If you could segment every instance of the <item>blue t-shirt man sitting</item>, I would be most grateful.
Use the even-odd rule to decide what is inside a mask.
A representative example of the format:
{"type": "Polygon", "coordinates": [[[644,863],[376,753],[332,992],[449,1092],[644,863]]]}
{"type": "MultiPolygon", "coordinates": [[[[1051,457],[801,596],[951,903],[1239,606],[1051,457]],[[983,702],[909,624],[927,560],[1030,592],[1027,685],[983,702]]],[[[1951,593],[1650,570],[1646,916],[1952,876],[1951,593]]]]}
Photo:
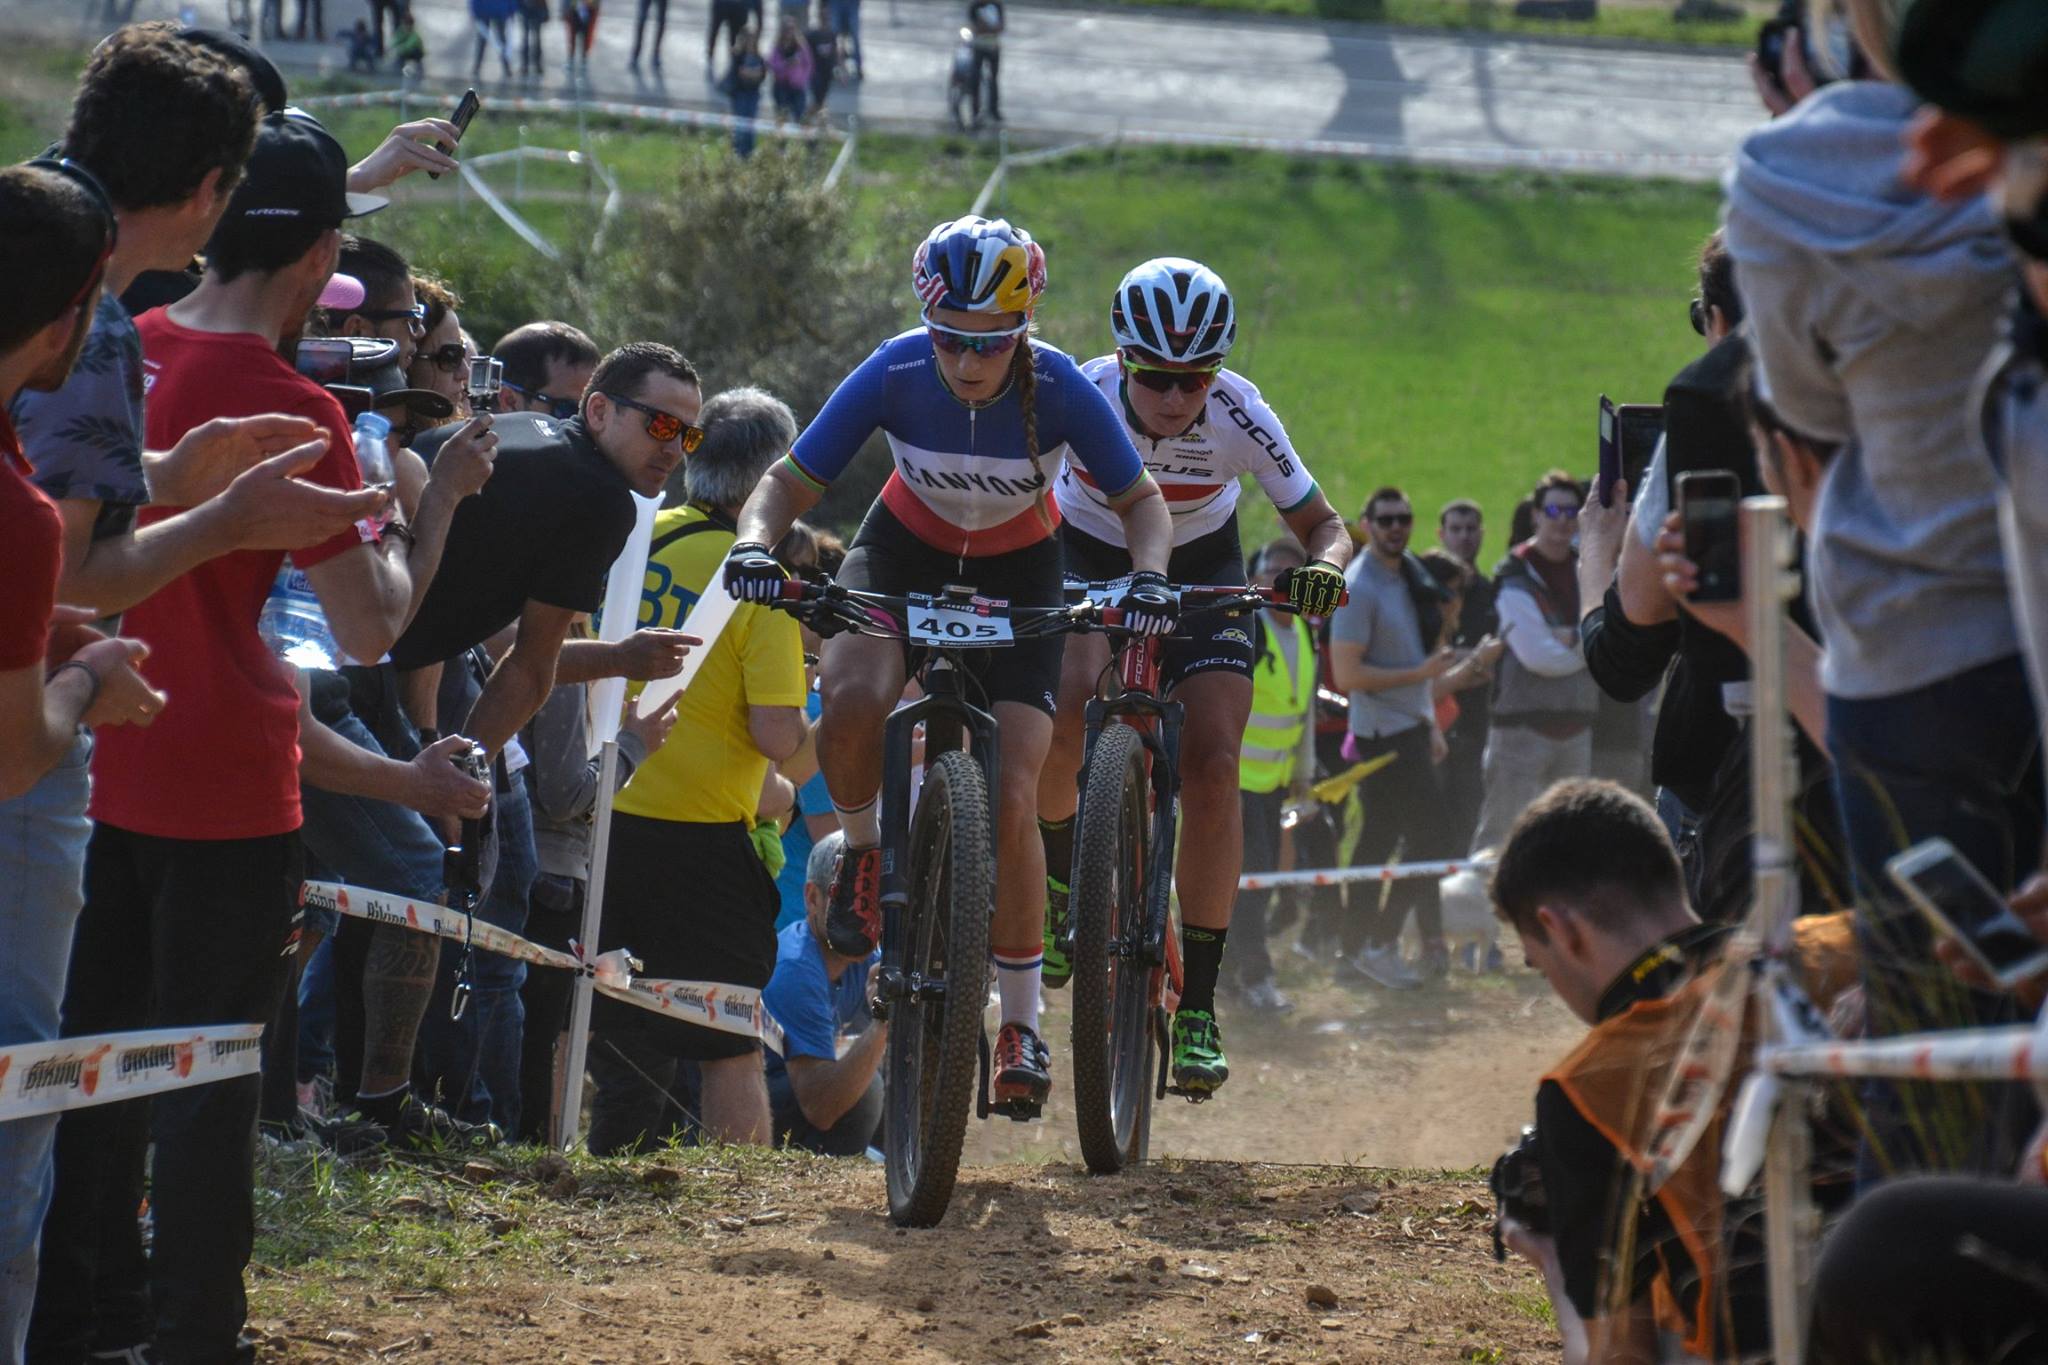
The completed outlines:
{"type": "Polygon", "coordinates": [[[835,830],[814,846],[805,868],[806,918],[783,929],[778,936],[777,963],[762,999],[768,1011],[784,1030],[783,1055],[766,1049],[766,1077],[777,1143],[834,1156],[860,1155],[877,1140],[884,1106],[880,1068],[886,1041],[886,1025],[869,1017],[866,1002],[868,973],[879,959],[879,950],[866,958],[850,958],[831,951],[824,943],[823,930],[826,901],[843,836],[835,830]],[[842,1056],[838,1041],[844,1032],[853,1034],[842,1056]]]}

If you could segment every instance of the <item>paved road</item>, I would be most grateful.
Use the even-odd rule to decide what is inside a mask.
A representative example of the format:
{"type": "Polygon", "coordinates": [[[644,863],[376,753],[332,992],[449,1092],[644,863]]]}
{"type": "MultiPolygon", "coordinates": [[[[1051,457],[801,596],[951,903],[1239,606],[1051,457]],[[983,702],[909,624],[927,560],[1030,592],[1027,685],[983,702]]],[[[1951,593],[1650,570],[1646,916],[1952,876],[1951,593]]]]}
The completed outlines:
{"type": "MultiPolygon", "coordinates": [[[[1761,113],[1739,60],[1723,53],[1691,54],[1453,34],[1394,33],[1355,25],[1267,21],[1163,12],[1037,6],[1013,2],[1003,65],[1004,110],[1015,134],[1066,139],[1111,132],[1332,143],[1363,153],[1485,165],[1548,165],[1643,175],[1712,176],[1761,113]]],[[[945,78],[964,6],[932,0],[865,0],[862,18],[869,80],[834,90],[832,109],[891,124],[928,124],[943,117],[945,78]]],[[[627,69],[635,0],[607,0],[591,84],[599,96],[718,108],[722,103],[705,78],[702,47],[708,0],[671,0],[666,80],[641,78],[627,69]]],[[[461,83],[472,49],[466,6],[453,0],[416,0],[429,46],[429,84],[461,83]]],[[[0,0],[0,14],[52,26],[78,26],[78,0],[0,0]]],[[[276,51],[290,66],[341,66],[340,46],[285,43],[276,51]]],[[[552,69],[531,93],[567,94],[559,23],[546,33],[552,69]]],[[[326,0],[330,35],[366,11],[365,0],[326,0]]],[[[191,0],[203,22],[220,22],[226,0],[191,0]]],[[[174,12],[175,0],[137,0],[137,18],[174,12]]],[[[518,85],[491,81],[496,57],[487,58],[485,91],[518,85]]]]}

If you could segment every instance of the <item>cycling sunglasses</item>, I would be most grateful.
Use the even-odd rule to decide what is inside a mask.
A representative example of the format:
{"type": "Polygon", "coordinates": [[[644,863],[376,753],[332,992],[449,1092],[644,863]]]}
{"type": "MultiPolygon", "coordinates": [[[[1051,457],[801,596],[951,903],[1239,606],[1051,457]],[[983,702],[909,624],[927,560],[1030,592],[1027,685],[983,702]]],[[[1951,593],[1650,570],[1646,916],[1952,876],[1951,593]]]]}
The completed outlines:
{"type": "Polygon", "coordinates": [[[1122,362],[1126,377],[1152,392],[1164,393],[1177,389],[1184,393],[1195,394],[1205,392],[1215,380],[1221,369],[1220,365],[1199,369],[1184,369],[1145,365],[1124,358],[1122,362]]]}
{"type": "Polygon", "coordinates": [[[1005,354],[1015,347],[1029,328],[1028,321],[1008,330],[992,332],[971,332],[950,328],[927,319],[925,323],[930,338],[936,349],[955,355],[967,352],[985,356],[995,356],[1005,354]]]}
{"type": "Polygon", "coordinates": [[[425,332],[426,305],[417,302],[409,308],[376,310],[364,309],[353,310],[353,315],[372,322],[381,322],[406,319],[408,327],[415,337],[423,336],[425,332]]]}
{"type": "Polygon", "coordinates": [[[69,180],[86,192],[103,215],[105,223],[105,237],[96,261],[83,286],[67,305],[64,311],[68,312],[79,307],[102,284],[105,268],[118,243],[118,218],[109,195],[96,177],[80,163],[63,156],[48,156],[29,160],[28,165],[53,172],[69,180]]]}
{"type": "Polygon", "coordinates": [[[459,342],[450,342],[430,351],[422,351],[417,355],[419,360],[430,362],[443,373],[454,374],[463,372],[467,362],[467,349],[459,342]]]}
{"type": "Polygon", "coordinates": [[[542,404],[548,415],[559,421],[564,421],[576,416],[580,409],[580,397],[560,397],[548,394],[538,389],[528,389],[503,379],[500,386],[515,393],[528,402],[542,404]]]}
{"type": "Polygon", "coordinates": [[[646,418],[646,432],[653,439],[663,444],[680,439],[684,454],[693,454],[700,446],[705,435],[704,428],[686,422],[680,417],[643,403],[612,393],[605,393],[606,397],[619,406],[641,412],[646,418]]]}

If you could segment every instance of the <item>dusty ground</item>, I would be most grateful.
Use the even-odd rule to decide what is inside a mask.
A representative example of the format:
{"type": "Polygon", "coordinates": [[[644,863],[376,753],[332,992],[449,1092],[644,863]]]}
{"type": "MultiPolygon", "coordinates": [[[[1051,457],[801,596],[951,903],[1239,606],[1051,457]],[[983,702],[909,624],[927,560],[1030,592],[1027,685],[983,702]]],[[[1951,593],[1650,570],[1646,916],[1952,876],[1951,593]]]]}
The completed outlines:
{"type": "MultiPolygon", "coordinates": [[[[1555,1361],[1558,1345],[1539,1281],[1524,1266],[1491,1260],[1488,1194],[1473,1175],[1375,1167],[1469,1168],[1489,1159],[1525,1119],[1536,1075],[1577,1032],[1533,976],[1455,977],[1445,986],[1400,997],[1314,985],[1288,966],[1302,1009],[1286,1019],[1256,1023],[1224,1009],[1235,1076],[1220,1099],[1199,1108],[1175,1100],[1160,1111],[1153,1165],[1120,1177],[1092,1178],[1078,1171],[1064,1093],[1043,1125],[977,1124],[953,1207],[939,1229],[904,1232],[888,1223],[879,1167],[782,1155],[684,1149],[630,1163],[508,1152],[488,1162],[345,1167],[297,1158],[270,1165],[251,1309],[271,1361],[638,1362],[1096,1361],[1555,1361]]],[[[1065,1005],[1057,994],[1046,1025],[1065,1064],[1065,1005]]]]}

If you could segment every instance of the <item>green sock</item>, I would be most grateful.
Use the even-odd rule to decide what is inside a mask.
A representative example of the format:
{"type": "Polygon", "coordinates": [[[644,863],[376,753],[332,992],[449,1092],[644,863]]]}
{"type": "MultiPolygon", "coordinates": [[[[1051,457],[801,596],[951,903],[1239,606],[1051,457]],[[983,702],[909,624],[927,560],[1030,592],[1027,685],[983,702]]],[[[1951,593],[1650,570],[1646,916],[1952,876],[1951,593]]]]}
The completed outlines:
{"type": "Polygon", "coordinates": [[[1206,929],[1183,924],[1181,935],[1184,983],[1179,1005],[1180,1010],[1198,1010],[1214,1015],[1214,994],[1228,929],[1206,929]]]}

